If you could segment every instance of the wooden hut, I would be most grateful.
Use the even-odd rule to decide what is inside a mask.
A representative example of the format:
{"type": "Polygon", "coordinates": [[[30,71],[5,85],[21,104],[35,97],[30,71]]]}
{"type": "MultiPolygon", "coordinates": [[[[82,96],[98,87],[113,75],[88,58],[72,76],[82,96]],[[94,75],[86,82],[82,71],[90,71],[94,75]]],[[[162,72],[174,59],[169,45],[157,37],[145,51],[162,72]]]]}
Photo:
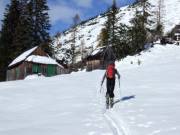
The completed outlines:
{"type": "Polygon", "coordinates": [[[107,64],[111,61],[113,60],[114,62],[115,58],[115,57],[111,55],[114,55],[112,48],[113,47],[106,48],[108,47],[103,46],[105,47],[100,47],[95,49],[86,59],[86,69],[87,71],[91,71],[97,69],[106,69],[107,64]]]}
{"type": "Polygon", "coordinates": [[[46,53],[41,49],[42,48],[37,46],[23,53],[10,63],[8,67],[7,74],[7,79],[8,81],[13,80],[17,80],[24,79],[26,76],[34,74],[43,75],[48,77],[63,73],[64,68],[53,59],[46,53]]]}
{"type": "Polygon", "coordinates": [[[180,25],[176,25],[176,27],[174,29],[174,38],[176,41],[180,41],[180,25]]]}

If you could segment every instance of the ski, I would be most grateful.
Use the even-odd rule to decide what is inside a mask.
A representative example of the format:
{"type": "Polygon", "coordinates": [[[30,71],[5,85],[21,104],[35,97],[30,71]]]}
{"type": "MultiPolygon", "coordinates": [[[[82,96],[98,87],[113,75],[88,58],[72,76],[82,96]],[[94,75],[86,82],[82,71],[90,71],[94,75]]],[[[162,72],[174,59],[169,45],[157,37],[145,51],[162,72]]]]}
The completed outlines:
{"type": "Polygon", "coordinates": [[[114,108],[113,107],[114,103],[114,99],[109,97],[108,93],[106,96],[106,109],[114,108]]]}
{"type": "Polygon", "coordinates": [[[107,93],[106,98],[106,109],[109,109],[109,103],[110,103],[109,99],[109,95],[107,93]]]}
{"type": "Polygon", "coordinates": [[[110,108],[113,108],[114,102],[113,98],[110,98],[110,108]]]}

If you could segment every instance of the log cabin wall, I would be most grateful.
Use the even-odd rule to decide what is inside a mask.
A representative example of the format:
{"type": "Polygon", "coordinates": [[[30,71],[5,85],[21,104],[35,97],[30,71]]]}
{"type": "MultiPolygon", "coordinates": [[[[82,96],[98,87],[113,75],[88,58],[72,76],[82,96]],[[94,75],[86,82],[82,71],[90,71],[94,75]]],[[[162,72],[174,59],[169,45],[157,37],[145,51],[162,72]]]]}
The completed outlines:
{"type": "Polygon", "coordinates": [[[8,70],[7,73],[7,79],[8,81],[13,80],[17,80],[25,78],[24,77],[24,70],[23,72],[24,68],[24,64],[19,64],[21,65],[18,65],[14,67],[13,68],[8,70]]]}
{"type": "Polygon", "coordinates": [[[92,65],[93,67],[91,68],[96,69],[100,68],[100,60],[95,60],[93,62],[92,60],[92,65]]]}
{"type": "MultiPolygon", "coordinates": [[[[26,65],[27,68],[25,69],[27,70],[26,73],[27,75],[25,76],[33,74],[38,74],[40,73],[45,76],[50,76],[59,74],[57,71],[58,67],[60,68],[59,66],[50,64],[44,64],[38,63],[28,62],[26,65]]],[[[62,72],[63,68],[62,68],[58,70],[60,70],[60,75],[63,71],[62,72]]]]}
{"type": "Polygon", "coordinates": [[[97,69],[106,69],[107,63],[106,62],[102,60],[96,60],[98,59],[94,60],[88,60],[86,63],[86,69],[87,71],[91,71],[97,69]]]}
{"type": "Polygon", "coordinates": [[[47,71],[48,65],[41,64],[43,65],[41,65],[42,73],[41,71],[42,75],[47,76],[47,71]]]}
{"type": "Polygon", "coordinates": [[[25,65],[23,62],[22,64],[20,64],[18,68],[19,72],[19,75],[17,79],[19,80],[24,79],[25,71],[24,73],[25,65]]]}
{"type": "Polygon", "coordinates": [[[7,73],[6,80],[9,81],[14,80],[14,75],[13,77],[14,73],[13,75],[13,68],[12,70],[8,70],[7,73]]]}
{"type": "Polygon", "coordinates": [[[24,62],[24,78],[27,76],[32,74],[32,63],[28,62],[24,62]]]}
{"type": "Polygon", "coordinates": [[[100,60],[90,60],[92,61],[88,61],[86,62],[87,66],[87,69],[85,70],[90,71],[97,69],[100,69],[101,65],[101,64],[100,60]]]}
{"type": "Polygon", "coordinates": [[[56,75],[69,73],[69,71],[63,68],[56,65],[53,65],[51,66],[54,66],[55,71],[54,71],[53,75],[50,75],[48,71],[49,69],[48,65],[49,67],[50,65],[46,64],[35,63],[29,62],[24,62],[19,65],[14,67],[13,68],[8,70],[7,73],[7,81],[16,80],[21,80],[25,78],[29,75],[36,74],[40,73],[45,76],[49,76],[49,75],[51,76],[56,75]],[[37,68],[37,70],[35,70],[36,68],[33,68],[34,64],[36,66],[34,67],[38,67],[37,68]]]}

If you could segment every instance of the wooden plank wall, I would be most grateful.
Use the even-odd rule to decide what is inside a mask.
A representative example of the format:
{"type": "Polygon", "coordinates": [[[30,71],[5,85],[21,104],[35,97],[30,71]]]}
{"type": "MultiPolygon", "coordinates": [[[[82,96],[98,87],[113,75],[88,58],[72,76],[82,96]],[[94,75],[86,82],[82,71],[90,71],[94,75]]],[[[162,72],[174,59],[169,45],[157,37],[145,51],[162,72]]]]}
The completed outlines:
{"type": "Polygon", "coordinates": [[[41,48],[42,47],[39,47],[31,54],[35,55],[44,56],[48,56],[47,53],[44,52],[41,48]]]}

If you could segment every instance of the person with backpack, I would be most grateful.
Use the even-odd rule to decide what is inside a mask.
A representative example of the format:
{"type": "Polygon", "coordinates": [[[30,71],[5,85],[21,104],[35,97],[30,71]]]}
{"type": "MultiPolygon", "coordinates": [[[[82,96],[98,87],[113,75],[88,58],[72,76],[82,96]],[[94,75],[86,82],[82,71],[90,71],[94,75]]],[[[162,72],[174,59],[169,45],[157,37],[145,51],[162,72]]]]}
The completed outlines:
{"type": "Polygon", "coordinates": [[[102,86],[105,79],[105,77],[107,81],[106,82],[107,91],[106,94],[106,107],[109,108],[109,104],[111,108],[113,107],[114,97],[114,90],[116,77],[115,75],[119,76],[118,77],[118,79],[120,79],[120,75],[116,68],[115,69],[115,65],[114,62],[110,62],[112,63],[109,63],[106,69],[106,71],[101,82],[101,86],[102,86]]]}

